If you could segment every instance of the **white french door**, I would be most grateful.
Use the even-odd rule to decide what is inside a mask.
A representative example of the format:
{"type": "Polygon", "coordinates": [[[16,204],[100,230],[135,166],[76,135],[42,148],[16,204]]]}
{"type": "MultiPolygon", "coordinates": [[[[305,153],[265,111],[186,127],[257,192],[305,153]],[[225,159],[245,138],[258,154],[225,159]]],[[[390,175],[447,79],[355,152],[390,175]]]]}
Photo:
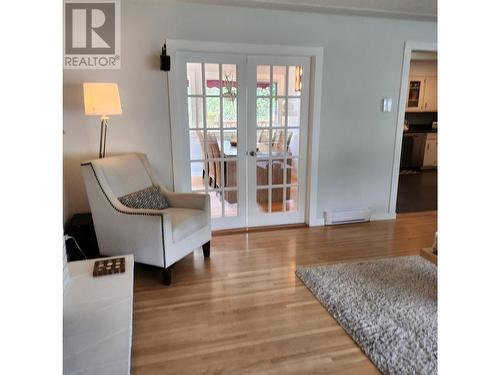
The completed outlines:
{"type": "Polygon", "coordinates": [[[247,226],[246,183],[246,92],[244,83],[246,64],[246,58],[242,55],[236,55],[178,52],[176,56],[174,69],[176,73],[173,93],[175,109],[178,114],[172,138],[172,143],[174,158],[174,178],[176,191],[190,191],[210,194],[211,200],[212,229],[243,227],[247,226]]]}
{"type": "Polygon", "coordinates": [[[247,133],[248,155],[247,159],[248,177],[248,225],[252,226],[297,223],[305,223],[305,202],[307,154],[307,132],[309,72],[309,61],[306,57],[275,56],[249,56],[247,61],[248,87],[248,110],[247,133]]]}
{"type": "Polygon", "coordinates": [[[218,229],[305,222],[307,147],[307,133],[309,74],[309,59],[305,57],[275,56],[258,56],[185,52],[177,52],[174,64],[175,80],[172,91],[176,121],[172,129],[175,187],[176,191],[190,191],[210,194],[211,201],[212,228],[218,229]]]}

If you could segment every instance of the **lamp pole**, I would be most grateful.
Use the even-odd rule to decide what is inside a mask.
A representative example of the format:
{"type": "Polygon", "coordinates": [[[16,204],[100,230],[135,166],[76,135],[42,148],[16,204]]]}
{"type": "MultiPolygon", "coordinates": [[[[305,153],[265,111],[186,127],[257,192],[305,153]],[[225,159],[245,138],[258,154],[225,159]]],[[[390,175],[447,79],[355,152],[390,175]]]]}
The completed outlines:
{"type": "Polygon", "coordinates": [[[107,122],[109,118],[108,116],[102,116],[101,119],[101,124],[100,141],[99,158],[105,158],[106,146],[107,130],[108,124],[107,122]]]}

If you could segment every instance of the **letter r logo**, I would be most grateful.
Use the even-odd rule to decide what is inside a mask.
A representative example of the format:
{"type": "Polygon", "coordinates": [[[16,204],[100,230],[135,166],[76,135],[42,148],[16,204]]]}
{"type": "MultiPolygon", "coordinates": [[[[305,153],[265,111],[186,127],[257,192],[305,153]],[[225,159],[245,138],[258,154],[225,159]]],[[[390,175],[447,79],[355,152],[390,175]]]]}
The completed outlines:
{"type": "Polygon", "coordinates": [[[90,54],[115,54],[115,3],[111,2],[65,2],[65,54],[72,54],[87,55],[90,54]]]}

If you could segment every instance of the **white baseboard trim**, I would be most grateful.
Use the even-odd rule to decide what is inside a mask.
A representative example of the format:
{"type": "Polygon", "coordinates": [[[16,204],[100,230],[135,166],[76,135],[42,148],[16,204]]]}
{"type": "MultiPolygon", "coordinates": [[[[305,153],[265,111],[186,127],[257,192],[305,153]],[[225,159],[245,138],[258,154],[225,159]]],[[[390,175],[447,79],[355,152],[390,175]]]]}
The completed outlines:
{"type": "MultiPolygon", "coordinates": [[[[379,212],[371,215],[370,220],[371,221],[375,221],[392,220],[396,219],[396,213],[379,212]]],[[[323,218],[316,218],[315,220],[307,224],[311,227],[324,226],[325,226],[325,222],[323,218]]]]}
{"type": "Polygon", "coordinates": [[[396,213],[378,212],[380,213],[376,213],[372,214],[370,220],[372,221],[391,220],[397,219],[396,218],[396,213]]]}

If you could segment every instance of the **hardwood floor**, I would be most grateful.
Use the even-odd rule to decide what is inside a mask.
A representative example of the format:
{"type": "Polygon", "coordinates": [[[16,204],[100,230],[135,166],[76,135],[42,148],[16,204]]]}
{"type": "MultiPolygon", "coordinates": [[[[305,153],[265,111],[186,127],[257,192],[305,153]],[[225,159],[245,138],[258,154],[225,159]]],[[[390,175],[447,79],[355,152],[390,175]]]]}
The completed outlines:
{"type": "Polygon", "coordinates": [[[173,271],[173,281],[170,287],[162,286],[161,272],[142,266],[136,266],[132,359],[132,374],[345,374],[379,374],[378,370],[293,273],[297,265],[322,264],[373,258],[418,254],[421,248],[432,245],[437,224],[437,212],[425,212],[413,214],[402,214],[394,221],[382,221],[333,227],[301,228],[213,236],[211,247],[211,257],[205,260],[201,249],[176,264],[173,271]]]}
{"type": "Polygon", "coordinates": [[[397,198],[396,211],[398,213],[412,213],[426,211],[437,210],[438,204],[438,170],[422,170],[415,173],[417,174],[400,174],[399,178],[397,198]]]}

